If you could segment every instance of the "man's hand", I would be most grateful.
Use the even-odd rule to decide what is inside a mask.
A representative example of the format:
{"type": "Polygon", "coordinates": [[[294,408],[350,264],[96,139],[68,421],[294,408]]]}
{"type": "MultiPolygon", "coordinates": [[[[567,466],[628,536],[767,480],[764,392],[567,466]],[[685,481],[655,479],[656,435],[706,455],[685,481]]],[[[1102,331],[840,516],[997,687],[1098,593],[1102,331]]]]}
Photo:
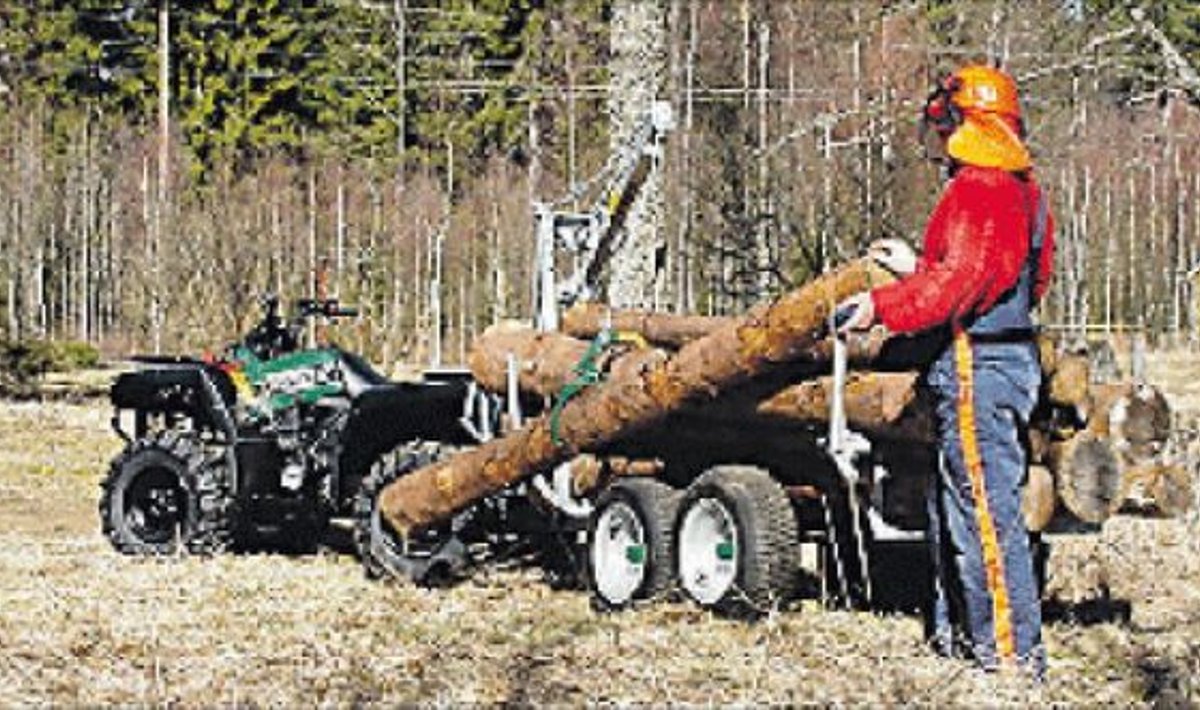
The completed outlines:
{"type": "Polygon", "coordinates": [[[891,238],[874,241],[868,247],[866,255],[898,276],[906,276],[915,272],[917,264],[917,255],[908,243],[900,239],[891,238]]]}
{"type": "Polygon", "coordinates": [[[834,326],[838,333],[845,333],[870,329],[875,320],[874,305],[869,291],[865,291],[849,297],[838,304],[834,312],[834,326]]]}

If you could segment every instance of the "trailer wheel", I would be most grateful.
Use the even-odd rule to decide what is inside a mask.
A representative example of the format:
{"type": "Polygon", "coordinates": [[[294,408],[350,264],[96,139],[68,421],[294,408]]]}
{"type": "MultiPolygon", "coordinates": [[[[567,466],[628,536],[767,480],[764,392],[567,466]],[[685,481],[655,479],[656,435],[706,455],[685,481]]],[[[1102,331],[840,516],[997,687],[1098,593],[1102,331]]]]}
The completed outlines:
{"type": "Polygon", "coordinates": [[[680,584],[687,596],[703,606],[736,616],[759,616],[794,593],[800,570],[797,542],[798,532],[796,517],[785,492],[764,470],[747,466],[724,465],[712,468],[695,480],[685,493],[680,508],[676,533],[676,547],[680,584]]]}
{"type": "Polygon", "coordinates": [[[672,531],[681,494],[663,482],[649,478],[630,478],[618,481],[599,497],[589,523],[588,538],[588,580],[594,608],[598,610],[615,610],[627,607],[634,602],[659,598],[667,590],[674,576],[672,560],[673,537],[672,531]]]}

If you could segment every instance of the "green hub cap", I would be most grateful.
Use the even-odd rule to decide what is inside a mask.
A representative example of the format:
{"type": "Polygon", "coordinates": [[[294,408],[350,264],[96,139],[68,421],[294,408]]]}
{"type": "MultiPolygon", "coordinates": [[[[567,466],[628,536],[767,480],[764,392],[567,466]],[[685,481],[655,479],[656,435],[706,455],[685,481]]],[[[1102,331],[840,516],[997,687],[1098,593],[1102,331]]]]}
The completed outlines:
{"type": "Polygon", "coordinates": [[[637,564],[641,564],[645,562],[646,554],[646,549],[644,545],[637,544],[628,546],[626,550],[626,558],[630,563],[637,564]]]}
{"type": "Polygon", "coordinates": [[[724,561],[732,560],[735,552],[733,543],[730,541],[722,541],[716,545],[716,554],[718,559],[724,561]]]}

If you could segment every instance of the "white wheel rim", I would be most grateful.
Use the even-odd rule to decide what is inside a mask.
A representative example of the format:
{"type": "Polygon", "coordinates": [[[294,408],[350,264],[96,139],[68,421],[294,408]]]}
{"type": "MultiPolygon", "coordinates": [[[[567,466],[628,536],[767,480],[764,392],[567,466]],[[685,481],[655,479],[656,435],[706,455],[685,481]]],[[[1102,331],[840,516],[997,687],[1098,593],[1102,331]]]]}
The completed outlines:
{"type": "Polygon", "coordinates": [[[700,498],[689,507],[682,520],[678,533],[680,582],[687,595],[704,606],[717,604],[733,586],[736,580],[738,552],[736,527],[733,516],[722,502],[713,498],[700,498]]]}
{"type": "Polygon", "coordinates": [[[597,519],[590,552],[594,579],[595,590],[608,604],[621,605],[631,600],[645,579],[647,556],[645,531],[636,511],[625,502],[617,501],[605,507],[597,519]]]}

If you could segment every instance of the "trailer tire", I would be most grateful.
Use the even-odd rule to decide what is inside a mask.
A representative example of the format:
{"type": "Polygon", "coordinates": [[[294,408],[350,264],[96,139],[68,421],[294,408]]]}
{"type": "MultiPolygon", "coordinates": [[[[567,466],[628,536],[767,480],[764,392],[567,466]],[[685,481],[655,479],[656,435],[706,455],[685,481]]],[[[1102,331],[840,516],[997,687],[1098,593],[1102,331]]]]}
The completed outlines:
{"type": "Polygon", "coordinates": [[[600,612],[620,610],[640,601],[655,600],[665,595],[675,577],[673,531],[681,493],[663,482],[653,478],[627,478],[616,482],[599,496],[589,522],[587,540],[587,578],[593,608],[600,612]]]}
{"type": "Polygon", "coordinates": [[[766,471],[752,466],[722,465],[711,468],[694,481],[683,496],[676,524],[676,554],[680,585],[686,595],[703,606],[731,616],[754,618],[768,613],[796,592],[800,571],[797,519],[786,492],[766,471]]]}

